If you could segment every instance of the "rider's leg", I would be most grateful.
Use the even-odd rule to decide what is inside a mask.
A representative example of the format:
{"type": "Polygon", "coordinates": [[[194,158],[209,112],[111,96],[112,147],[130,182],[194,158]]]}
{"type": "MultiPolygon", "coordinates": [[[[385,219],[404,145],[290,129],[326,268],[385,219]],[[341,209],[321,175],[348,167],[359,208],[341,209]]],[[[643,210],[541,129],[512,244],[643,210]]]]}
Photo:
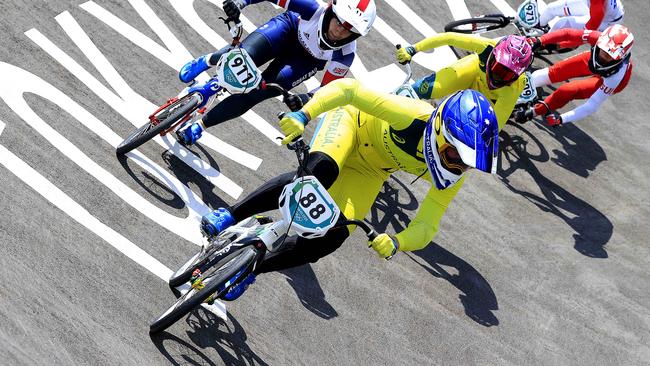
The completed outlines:
{"type": "Polygon", "coordinates": [[[548,4],[545,9],[541,9],[540,16],[540,26],[547,26],[552,19],[556,17],[578,16],[589,15],[589,5],[588,0],[557,0],[559,1],[554,1],[548,4]]]}
{"type": "MultiPolygon", "coordinates": [[[[389,172],[372,170],[356,151],[348,160],[334,185],[328,190],[340,208],[344,217],[363,220],[371,208],[385,180],[389,177],[389,172]]],[[[339,228],[331,230],[323,237],[315,239],[307,239],[296,236],[289,237],[280,251],[265,258],[256,272],[261,273],[286,269],[308,263],[313,263],[339,248],[355,227],[350,225],[348,228],[339,228]]]]}
{"type": "MultiPolygon", "coordinates": [[[[301,47],[297,41],[296,35],[298,20],[297,16],[287,13],[283,13],[271,19],[263,26],[259,28],[243,40],[241,45],[251,57],[256,66],[261,66],[271,60],[292,52],[287,51],[297,46],[301,47]]],[[[238,117],[262,101],[279,95],[280,93],[274,89],[258,89],[248,93],[231,95],[223,101],[219,103],[205,115],[203,119],[191,125],[177,131],[177,135],[180,142],[186,145],[191,145],[199,139],[204,129],[228,120],[238,117]]],[[[185,78],[191,80],[210,66],[214,66],[222,55],[231,49],[229,45],[206,57],[209,61],[209,65],[194,65],[199,59],[187,64],[181,71],[181,81],[185,78]]],[[[270,79],[266,70],[262,77],[268,81],[273,81],[274,74],[270,79]]]]}
{"type": "MultiPolygon", "coordinates": [[[[337,179],[341,169],[351,152],[356,148],[357,122],[356,116],[347,109],[340,108],[329,112],[319,121],[307,166],[310,172],[328,189],[332,186],[337,179]]],[[[278,200],[284,186],[290,182],[294,176],[293,171],[281,175],[267,182],[229,209],[237,222],[254,214],[276,209],[278,205],[278,200]]]]}
{"type": "MultiPolygon", "coordinates": [[[[560,61],[547,68],[549,83],[556,83],[569,80],[573,78],[589,76],[593,74],[589,68],[588,63],[590,55],[590,51],[586,51],[579,54],[560,61]]],[[[539,71],[542,73],[540,69],[532,74],[534,75],[539,71]]],[[[535,76],[533,76],[534,80],[535,82],[535,76]]]]}
{"type": "Polygon", "coordinates": [[[557,110],[565,106],[569,102],[573,100],[589,98],[602,84],[602,78],[594,76],[584,79],[571,81],[562,85],[545,99],[544,102],[546,106],[542,103],[535,104],[535,115],[543,115],[551,111],[557,110]]]}
{"type": "MultiPolygon", "coordinates": [[[[294,21],[292,16],[288,16],[283,13],[271,19],[261,27],[257,29],[241,41],[241,47],[245,49],[258,67],[264,64],[278,55],[282,44],[286,43],[288,37],[292,34],[291,29],[297,28],[297,21],[294,21]]],[[[179,74],[179,78],[184,82],[189,82],[202,72],[207,70],[210,67],[215,66],[222,55],[233,48],[228,45],[213,53],[202,56],[184,65],[179,74]]]]}
{"type": "MultiPolygon", "coordinates": [[[[269,180],[255,190],[243,199],[226,209],[221,207],[210,213],[203,216],[201,224],[201,230],[208,236],[215,235],[235,223],[256,214],[277,209],[280,195],[285,185],[289,184],[295,176],[295,172],[287,172],[269,180]]],[[[308,159],[307,168],[312,174],[318,178],[321,183],[326,189],[330,187],[337,178],[339,170],[337,162],[325,153],[316,151],[311,153],[308,159]]]]}

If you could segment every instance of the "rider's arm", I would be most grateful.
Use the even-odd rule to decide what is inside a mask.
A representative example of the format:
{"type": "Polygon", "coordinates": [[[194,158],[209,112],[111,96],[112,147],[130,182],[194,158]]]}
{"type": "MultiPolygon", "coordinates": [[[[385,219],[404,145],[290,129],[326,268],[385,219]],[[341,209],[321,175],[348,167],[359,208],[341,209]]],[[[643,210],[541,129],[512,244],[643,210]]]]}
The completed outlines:
{"type": "Polygon", "coordinates": [[[562,122],[567,123],[578,121],[592,114],[598,110],[600,106],[616,89],[623,79],[628,68],[624,65],[617,73],[604,79],[602,84],[584,103],[572,110],[561,114],[562,122]]]}
{"type": "Polygon", "coordinates": [[[552,44],[556,44],[562,48],[574,48],[586,43],[593,45],[595,45],[601,32],[588,30],[580,30],[567,28],[547,33],[539,38],[543,47],[552,44]]]}
{"type": "Polygon", "coordinates": [[[415,217],[409,224],[407,228],[394,236],[399,241],[399,251],[411,251],[421,249],[428,245],[438,232],[439,224],[448,206],[453,199],[464,182],[464,175],[456,184],[443,190],[439,190],[435,187],[431,187],[427,195],[421,204],[419,209],[415,217]]]}
{"type": "Polygon", "coordinates": [[[585,24],[585,29],[590,30],[598,30],[603,20],[605,15],[606,2],[611,0],[590,0],[590,17],[589,21],[585,24]]]}
{"type": "Polygon", "coordinates": [[[414,119],[430,115],[434,108],[427,102],[376,91],[364,87],[359,81],[349,78],[342,78],[334,81],[319,89],[308,103],[303,106],[302,111],[307,114],[309,119],[314,118],[324,112],[349,104],[364,112],[386,121],[396,130],[401,130],[410,126],[414,119]]]}
{"type": "Polygon", "coordinates": [[[413,45],[418,52],[427,51],[442,46],[451,46],[463,49],[471,52],[480,53],[487,47],[496,43],[496,41],[491,39],[477,36],[452,32],[446,32],[444,33],[440,33],[420,41],[413,45]]]}
{"type": "Polygon", "coordinates": [[[500,88],[498,96],[494,105],[494,108],[500,131],[504,126],[511,115],[515,105],[525,86],[526,82],[526,75],[521,75],[518,80],[509,86],[500,88]]]}
{"type": "Polygon", "coordinates": [[[318,2],[314,0],[243,0],[248,5],[253,4],[260,3],[264,1],[272,2],[280,7],[285,9],[299,14],[301,18],[306,20],[310,19],[317,10],[318,10],[319,6],[318,2]]]}
{"type": "Polygon", "coordinates": [[[345,77],[355,57],[356,45],[351,45],[351,47],[345,47],[342,49],[334,51],[332,58],[324,75],[321,82],[321,86],[325,86],[332,81],[345,77]]]}

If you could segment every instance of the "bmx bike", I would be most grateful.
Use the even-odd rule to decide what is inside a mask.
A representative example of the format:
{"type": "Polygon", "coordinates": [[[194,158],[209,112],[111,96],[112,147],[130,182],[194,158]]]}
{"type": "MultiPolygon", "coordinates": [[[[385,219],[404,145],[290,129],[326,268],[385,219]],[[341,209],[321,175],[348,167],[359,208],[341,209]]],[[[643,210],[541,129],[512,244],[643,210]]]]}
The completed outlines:
{"type": "Polygon", "coordinates": [[[306,163],[310,147],[300,138],[287,146],[295,151],[299,164],[294,180],[284,187],[279,199],[279,208],[282,218],[276,222],[270,217],[255,215],[239,222],[215,236],[208,238],[208,242],[170,277],[169,286],[180,295],[176,302],[150,324],[150,333],[157,333],[167,328],[204,302],[211,304],[248,276],[264,259],[266,254],[282,250],[286,236],[296,234],[307,239],[321,237],[334,228],[352,225],[361,227],[371,242],[378,235],[371,226],[360,220],[340,220],[340,210],[327,191],[314,176],[308,174],[306,163]],[[178,293],[177,287],[190,282],[189,289],[182,293],[178,293]]]}
{"type": "Polygon", "coordinates": [[[286,99],[290,93],[277,84],[263,82],[261,71],[257,67],[245,49],[238,47],[242,31],[242,26],[239,19],[231,19],[219,18],[224,21],[233,37],[230,50],[221,56],[215,67],[216,75],[204,83],[198,83],[195,79],[175,97],[168,100],[149,116],[149,121],[132,131],[116,148],[116,155],[122,155],[137,148],[157,135],[163,136],[186,124],[190,124],[201,118],[204,113],[210,109],[219,95],[227,92],[231,94],[240,93],[246,93],[258,88],[262,89],[273,88],[278,89],[286,99]]]}

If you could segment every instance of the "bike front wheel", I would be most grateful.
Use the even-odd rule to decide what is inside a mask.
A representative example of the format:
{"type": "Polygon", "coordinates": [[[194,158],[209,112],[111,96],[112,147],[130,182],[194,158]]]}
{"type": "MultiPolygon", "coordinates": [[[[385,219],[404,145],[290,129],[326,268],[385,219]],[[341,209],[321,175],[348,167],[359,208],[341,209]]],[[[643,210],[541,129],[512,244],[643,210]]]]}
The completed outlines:
{"type": "Polygon", "coordinates": [[[508,17],[502,14],[494,14],[478,17],[458,20],[448,23],[444,28],[445,32],[452,32],[470,34],[478,34],[498,29],[505,27],[511,23],[511,18],[508,17]]]}
{"type": "Polygon", "coordinates": [[[227,290],[226,283],[239,273],[239,278],[244,278],[253,270],[253,266],[261,253],[252,246],[246,246],[238,249],[202,274],[199,280],[202,284],[201,288],[192,288],[184,294],[168,309],[160,316],[150,324],[150,334],[157,333],[166,329],[198,306],[214,294],[214,298],[218,298],[221,294],[227,290]]]}
{"type": "Polygon", "coordinates": [[[155,114],[155,118],[160,122],[156,124],[149,122],[131,132],[116,148],[116,154],[121,155],[126,153],[140,146],[171,126],[196,109],[200,105],[202,98],[199,93],[192,93],[181,98],[155,114]]]}

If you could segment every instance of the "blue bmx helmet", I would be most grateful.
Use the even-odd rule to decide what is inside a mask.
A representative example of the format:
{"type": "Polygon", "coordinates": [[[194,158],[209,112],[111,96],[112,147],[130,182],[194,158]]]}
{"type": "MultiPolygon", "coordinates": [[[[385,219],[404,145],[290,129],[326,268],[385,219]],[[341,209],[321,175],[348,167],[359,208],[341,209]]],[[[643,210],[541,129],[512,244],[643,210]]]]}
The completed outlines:
{"type": "Polygon", "coordinates": [[[463,172],[470,168],[475,168],[485,172],[496,173],[498,156],[498,125],[496,115],[492,105],[482,93],[469,89],[457,92],[442,101],[431,116],[425,130],[423,141],[423,149],[426,163],[434,183],[438,189],[445,189],[459,180],[463,172]]]}

